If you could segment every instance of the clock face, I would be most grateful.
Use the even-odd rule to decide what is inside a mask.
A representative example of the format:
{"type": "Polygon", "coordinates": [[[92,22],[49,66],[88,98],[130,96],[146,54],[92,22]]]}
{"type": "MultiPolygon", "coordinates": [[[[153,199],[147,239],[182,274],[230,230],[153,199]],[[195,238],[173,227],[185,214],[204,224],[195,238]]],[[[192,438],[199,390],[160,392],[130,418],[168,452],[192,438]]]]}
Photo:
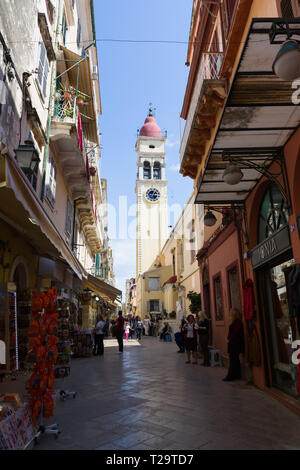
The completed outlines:
{"type": "Polygon", "coordinates": [[[146,191],[146,199],[151,202],[156,202],[159,198],[160,197],[160,193],[158,189],[155,188],[151,188],[146,191]]]}

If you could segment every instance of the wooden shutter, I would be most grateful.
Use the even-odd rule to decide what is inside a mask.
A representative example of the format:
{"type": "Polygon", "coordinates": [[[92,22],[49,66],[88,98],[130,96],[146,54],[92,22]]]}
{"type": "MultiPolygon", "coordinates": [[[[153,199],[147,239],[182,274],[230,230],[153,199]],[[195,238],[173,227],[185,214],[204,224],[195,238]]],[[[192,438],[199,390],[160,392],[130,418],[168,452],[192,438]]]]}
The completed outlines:
{"type": "Polygon", "coordinates": [[[72,223],[72,204],[69,198],[67,198],[66,218],[66,227],[65,229],[67,234],[70,235],[71,235],[72,223]]]}

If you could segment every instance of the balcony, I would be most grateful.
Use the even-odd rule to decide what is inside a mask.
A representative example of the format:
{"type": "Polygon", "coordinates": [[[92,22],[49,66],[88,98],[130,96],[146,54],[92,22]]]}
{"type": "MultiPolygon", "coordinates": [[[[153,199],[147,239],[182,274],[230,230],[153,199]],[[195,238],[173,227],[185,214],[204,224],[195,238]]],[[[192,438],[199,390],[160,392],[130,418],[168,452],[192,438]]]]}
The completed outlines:
{"type": "Polygon", "coordinates": [[[197,167],[206,151],[206,144],[211,138],[211,130],[214,128],[218,111],[223,105],[226,94],[225,88],[226,84],[225,80],[221,79],[219,75],[223,59],[223,52],[210,53],[203,53],[195,85],[191,101],[184,131],[181,143],[180,150],[181,167],[180,172],[185,176],[196,177],[197,167]]]}

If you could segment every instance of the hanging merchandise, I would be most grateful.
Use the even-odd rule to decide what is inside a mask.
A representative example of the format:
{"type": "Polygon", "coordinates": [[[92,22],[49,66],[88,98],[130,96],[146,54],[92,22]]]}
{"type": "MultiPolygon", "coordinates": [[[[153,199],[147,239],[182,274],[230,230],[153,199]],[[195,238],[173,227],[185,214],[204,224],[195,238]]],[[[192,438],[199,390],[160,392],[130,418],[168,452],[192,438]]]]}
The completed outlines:
{"type": "Polygon", "coordinates": [[[66,391],[65,388],[65,378],[70,375],[70,364],[72,351],[74,327],[74,308],[68,299],[57,299],[57,332],[59,339],[57,343],[57,357],[56,366],[54,372],[55,379],[63,379],[62,386],[60,393],[60,398],[63,400],[71,396],[74,398],[76,397],[76,392],[66,391]]]}
{"type": "Polygon", "coordinates": [[[255,316],[255,306],[254,297],[253,286],[253,282],[251,279],[247,279],[243,285],[243,311],[244,317],[246,320],[250,320],[254,318],[255,316]]]}
{"type": "Polygon", "coordinates": [[[53,393],[54,395],[53,384],[53,369],[57,359],[57,345],[58,339],[57,334],[56,289],[54,288],[38,295],[33,290],[32,312],[33,320],[29,327],[28,331],[29,343],[30,349],[28,353],[28,361],[35,363],[33,372],[29,380],[29,386],[30,402],[33,408],[33,422],[36,423],[38,419],[53,417],[54,406],[53,393]]]}

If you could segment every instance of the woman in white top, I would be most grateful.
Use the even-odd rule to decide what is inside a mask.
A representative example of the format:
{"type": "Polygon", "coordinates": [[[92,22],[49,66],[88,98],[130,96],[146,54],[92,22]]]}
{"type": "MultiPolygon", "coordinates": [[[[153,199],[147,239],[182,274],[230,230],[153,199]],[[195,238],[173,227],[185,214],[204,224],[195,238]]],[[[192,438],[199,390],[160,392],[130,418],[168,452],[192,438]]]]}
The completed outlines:
{"type": "Polygon", "coordinates": [[[186,363],[190,364],[191,360],[191,352],[194,360],[192,364],[197,364],[197,334],[198,326],[195,322],[194,316],[191,314],[187,316],[187,321],[184,325],[184,334],[185,348],[187,356],[187,360],[186,363]]]}
{"type": "Polygon", "coordinates": [[[126,342],[128,342],[128,338],[130,333],[130,327],[128,322],[126,322],[125,326],[125,330],[126,342]]]}

